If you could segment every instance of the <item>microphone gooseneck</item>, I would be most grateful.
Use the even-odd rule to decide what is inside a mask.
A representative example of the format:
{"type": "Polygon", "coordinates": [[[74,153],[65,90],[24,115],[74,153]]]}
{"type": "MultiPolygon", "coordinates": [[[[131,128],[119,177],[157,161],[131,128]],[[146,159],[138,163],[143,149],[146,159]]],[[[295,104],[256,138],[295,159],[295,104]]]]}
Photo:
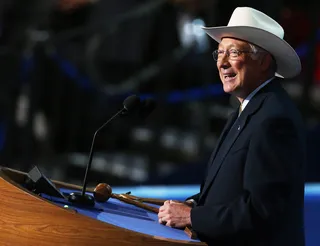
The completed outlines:
{"type": "Polygon", "coordinates": [[[119,111],[106,122],[95,131],[92,141],[89,155],[89,159],[85,174],[85,176],[83,182],[82,196],[84,196],[86,191],[87,181],[88,181],[87,177],[90,169],[93,157],[94,147],[95,139],[98,133],[110,122],[116,118],[120,115],[131,111],[135,109],[140,106],[140,98],[134,95],[126,98],[123,103],[123,108],[119,111]]]}
{"type": "Polygon", "coordinates": [[[95,204],[94,199],[92,196],[85,194],[88,180],[88,175],[91,168],[92,161],[93,157],[95,140],[98,133],[107,125],[112,121],[121,115],[125,113],[128,113],[140,107],[140,98],[134,95],[133,95],[126,98],[123,103],[123,108],[114,115],[107,121],[96,130],[93,136],[93,137],[90,150],[88,163],[86,169],[84,178],[82,191],[81,193],[75,192],[71,193],[68,198],[69,202],[76,203],[84,205],[88,205],[92,206],[95,204]]]}
{"type": "Polygon", "coordinates": [[[87,183],[89,170],[91,169],[92,159],[93,159],[94,145],[96,137],[100,130],[102,129],[110,122],[114,119],[116,118],[125,111],[125,108],[124,108],[119,111],[106,122],[96,130],[93,136],[93,138],[91,144],[91,148],[90,148],[88,164],[86,168],[86,170],[83,182],[82,195],[83,196],[85,195],[87,183]]]}

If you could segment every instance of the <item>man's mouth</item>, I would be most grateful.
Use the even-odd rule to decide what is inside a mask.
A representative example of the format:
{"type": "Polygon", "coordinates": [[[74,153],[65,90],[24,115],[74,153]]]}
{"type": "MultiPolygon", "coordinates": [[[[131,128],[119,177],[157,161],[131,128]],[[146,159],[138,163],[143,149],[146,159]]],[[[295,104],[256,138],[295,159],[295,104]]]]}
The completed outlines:
{"type": "Polygon", "coordinates": [[[228,73],[230,74],[225,74],[224,77],[224,79],[231,79],[235,77],[236,77],[237,74],[235,73],[228,73]]]}

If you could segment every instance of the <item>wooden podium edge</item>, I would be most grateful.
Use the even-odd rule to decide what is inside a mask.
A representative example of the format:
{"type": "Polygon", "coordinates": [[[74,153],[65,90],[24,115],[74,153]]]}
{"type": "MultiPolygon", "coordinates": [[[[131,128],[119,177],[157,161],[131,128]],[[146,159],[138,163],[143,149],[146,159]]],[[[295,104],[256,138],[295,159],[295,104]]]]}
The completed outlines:
{"type": "MultiPolygon", "coordinates": [[[[69,246],[93,245],[91,246],[114,245],[189,245],[206,245],[205,243],[170,239],[162,237],[158,237],[145,234],[126,229],[79,214],[59,206],[50,201],[38,196],[21,186],[27,176],[26,173],[13,169],[0,167],[0,196],[3,200],[0,202],[1,220],[5,223],[0,223],[0,241],[19,245],[54,245],[61,244],[69,246]]],[[[54,180],[50,180],[60,188],[70,188],[70,184],[54,180]]],[[[76,185],[71,189],[76,189],[76,185]]],[[[79,185],[77,189],[82,189],[79,185]]]]}

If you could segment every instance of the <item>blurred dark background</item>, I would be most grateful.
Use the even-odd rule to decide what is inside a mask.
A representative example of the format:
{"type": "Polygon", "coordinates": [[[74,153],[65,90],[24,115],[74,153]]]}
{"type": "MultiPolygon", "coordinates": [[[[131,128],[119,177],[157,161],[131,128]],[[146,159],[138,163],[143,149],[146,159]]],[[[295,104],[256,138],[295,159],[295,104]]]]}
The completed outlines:
{"type": "Polygon", "coordinates": [[[81,184],[86,166],[93,133],[104,122],[121,108],[123,100],[130,94],[155,98],[158,103],[156,110],[144,121],[133,117],[117,119],[98,135],[95,154],[89,179],[92,186],[102,181],[113,186],[167,184],[198,184],[201,180],[205,165],[235,101],[223,92],[211,54],[217,45],[201,30],[200,26],[226,25],[235,6],[249,6],[261,10],[274,18],[283,25],[286,33],[285,39],[295,48],[301,58],[304,67],[300,77],[285,83],[285,87],[294,99],[303,114],[308,130],[309,157],[306,178],[306,182],[320,182],[320,60],[318,3],[309,1],[200,0],[45,0],[1,0],[0,5],[0,151],[1,165],[27,171],[37,164],[50,178],[81,184]]]}

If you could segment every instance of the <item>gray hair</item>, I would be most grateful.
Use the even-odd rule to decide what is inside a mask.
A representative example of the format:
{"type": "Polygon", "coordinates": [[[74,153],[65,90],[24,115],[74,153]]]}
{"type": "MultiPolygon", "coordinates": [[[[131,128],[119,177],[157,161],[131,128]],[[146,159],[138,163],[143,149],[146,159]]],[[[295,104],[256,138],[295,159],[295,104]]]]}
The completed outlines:
{"type": "MultiPolygon", "coordinates": [[[[248,43],[250,47],[252,52],[251,57],[254,60],[258,60],[262,58],[264,54],[265,53],[269,53],[269,52],[253,44],[249,43],[248,43]]],[[[270,73],[274,74],[275,73],[277,69],[277,65],[275,60],[273,56],[271,54],[272,60],[272,61],[270,65],[270,73]]]]}

